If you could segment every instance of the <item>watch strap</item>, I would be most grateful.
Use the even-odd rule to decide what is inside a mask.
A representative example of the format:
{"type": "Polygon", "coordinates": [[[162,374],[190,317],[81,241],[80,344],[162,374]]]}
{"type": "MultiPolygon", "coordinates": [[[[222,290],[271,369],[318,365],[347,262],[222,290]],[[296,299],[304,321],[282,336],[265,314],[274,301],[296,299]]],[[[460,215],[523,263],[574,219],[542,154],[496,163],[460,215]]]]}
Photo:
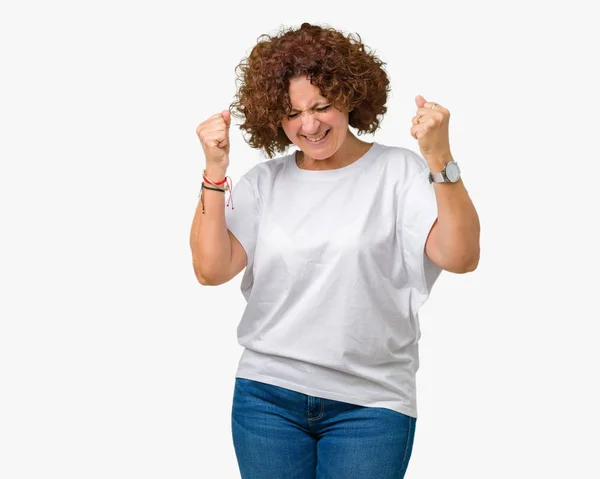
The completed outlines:
{"type": "Polygon", "coordinates": [[[437,183],[441,183],[448,182],[448,181],[444,174],[445,168],[443,171],[436,173],[431,173],[430,171],[429,178],[429,182],[431,183],[435,182],[437,183]]]}
{"type": "Polygon", "coordinates": [[[461,173],[458,164],[453,160],[446,164],[441,172],[435,173],[430,172],[429,177],[430,183],[452,183],[458,181],[460,178],[461,173]],[[449,164],[453,170],[451,175],[453,179],[455,177],[454,172],[457,176],[455,180],[448,177],[447,173],[449,164]]]}

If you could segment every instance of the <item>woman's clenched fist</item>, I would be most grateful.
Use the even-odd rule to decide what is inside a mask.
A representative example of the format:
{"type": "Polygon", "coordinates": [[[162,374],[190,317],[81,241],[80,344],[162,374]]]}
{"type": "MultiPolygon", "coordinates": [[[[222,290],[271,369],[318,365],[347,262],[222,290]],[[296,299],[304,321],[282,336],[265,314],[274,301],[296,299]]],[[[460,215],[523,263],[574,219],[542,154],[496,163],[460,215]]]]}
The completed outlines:
{"type": "Polygon", "coordinates": [[[229,132],[231,117],[229,109],[211,116],[197,127],[196,132],[200,140],[206,159],[206,168],[215,167],[226,169],[229,165],[229,153],[230,149],[229,132]]]}

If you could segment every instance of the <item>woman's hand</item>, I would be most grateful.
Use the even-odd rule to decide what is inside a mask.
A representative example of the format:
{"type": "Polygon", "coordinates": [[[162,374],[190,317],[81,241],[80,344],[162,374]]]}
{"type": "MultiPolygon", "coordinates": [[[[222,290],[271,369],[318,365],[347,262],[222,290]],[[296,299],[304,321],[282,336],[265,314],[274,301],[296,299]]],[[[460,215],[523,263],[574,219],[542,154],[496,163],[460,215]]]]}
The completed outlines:
{"type": "Polygon", "coordinates": [[[230,149],[229,132],[231,117],[229,110],[225,110],[212,116],[203,122],[197,127],[196,132],[200,140],[206,159],[206,169],[221,169],[226,170],[229,165],[229,153],[230,149]]]}
{"type": "Polygon", "coordinates": [[[415,102],[418,108],[417,113],[412,119],[411,135],[418,140],[419,147],[424,157],[432,157],[441,158],[450,157],[449,132],[449,124],[450,112],[438,104],[431,102],[427,102],[423,96],[419,95],[415,98],[415,102]]]}

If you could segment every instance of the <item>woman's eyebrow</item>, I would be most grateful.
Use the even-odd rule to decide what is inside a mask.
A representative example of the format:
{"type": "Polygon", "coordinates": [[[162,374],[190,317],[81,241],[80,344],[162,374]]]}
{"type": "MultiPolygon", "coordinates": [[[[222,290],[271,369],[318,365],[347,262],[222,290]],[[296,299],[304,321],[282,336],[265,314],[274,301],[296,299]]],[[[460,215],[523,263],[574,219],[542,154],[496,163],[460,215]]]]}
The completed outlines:
{"type": "MultiPolygon", "coordinates": [[[[313,104],[310,109],[314,109],[316,107],[321,106],[321,104],[326,104],[329,102],[325,101],[324,102],[320,100],[319,101],[319,102],[313,104]]],[[[294,107],[292,107],[290,111],[302,111],[294,107]]]]}

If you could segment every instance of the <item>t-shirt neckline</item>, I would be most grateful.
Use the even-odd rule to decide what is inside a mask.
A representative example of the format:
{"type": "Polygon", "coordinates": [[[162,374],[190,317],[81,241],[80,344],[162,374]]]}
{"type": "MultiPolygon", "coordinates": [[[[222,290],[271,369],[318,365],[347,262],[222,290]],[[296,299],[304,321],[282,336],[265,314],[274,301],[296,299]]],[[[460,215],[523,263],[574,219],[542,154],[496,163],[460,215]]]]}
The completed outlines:
{"type": "Polygon", "coordinates": [[[288,160],[292,172],[296,177],[300,177],[306,179],[322,180],[325,179],[336,179],[361,169],[372,159],[377,156],[381,148],[380,144],[376,142],[373,142],[368,150],[360,157],[352,163],[341,168],[326,170],[311,170],[301,169],[296,162],[296,152],[297,150],[288,156],[288,160]]]}

